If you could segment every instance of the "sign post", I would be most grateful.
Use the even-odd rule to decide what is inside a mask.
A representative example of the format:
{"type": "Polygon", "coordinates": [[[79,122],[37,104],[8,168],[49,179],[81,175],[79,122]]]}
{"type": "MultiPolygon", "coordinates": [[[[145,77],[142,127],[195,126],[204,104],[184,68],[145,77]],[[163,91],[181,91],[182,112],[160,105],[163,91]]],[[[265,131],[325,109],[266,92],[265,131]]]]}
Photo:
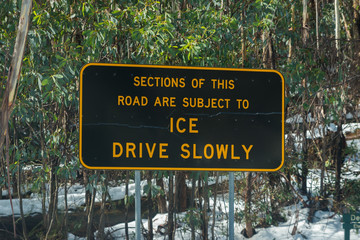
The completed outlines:
{"type": "Polygon", "coordinates": [[[141,187],[140,185],[141,181],[140,172],[139,170],[135,170],[135,236],[136,240],[140,240],[141,238],[141,220],[142,222],[141,215],[141,187]]]}
{"type": "Polygon", "coordinates": [[[232,240],[234,239],[234,172],[229,172],[229,239],[232,240]]]}

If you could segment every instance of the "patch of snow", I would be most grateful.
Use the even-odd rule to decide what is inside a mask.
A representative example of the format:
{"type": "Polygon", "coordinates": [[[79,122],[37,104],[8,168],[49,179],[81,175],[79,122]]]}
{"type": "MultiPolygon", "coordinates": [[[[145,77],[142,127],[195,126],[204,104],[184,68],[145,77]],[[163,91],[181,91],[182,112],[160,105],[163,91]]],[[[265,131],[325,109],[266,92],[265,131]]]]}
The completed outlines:
{"type": "MultiPolygon", "coordinates": [[[[292,117],[290,117],[286,119],[286,123],[292,124],[295,123],[303,123],[303,121],[304,121],[302,116],[300,115],[302,114],[297,114],[292,117]]],[[[311,113],[308,113],[307,118],[307,122],[314,122],[317,120],[312,117],[311,113]]]]}
{"type": "Polygon", "coordinates": [[[356,129],[360,129],[360,123],[346,123],[345,125],[344,123],[342,127],[344,132],[347,133],[355,132],[356,129]]]}

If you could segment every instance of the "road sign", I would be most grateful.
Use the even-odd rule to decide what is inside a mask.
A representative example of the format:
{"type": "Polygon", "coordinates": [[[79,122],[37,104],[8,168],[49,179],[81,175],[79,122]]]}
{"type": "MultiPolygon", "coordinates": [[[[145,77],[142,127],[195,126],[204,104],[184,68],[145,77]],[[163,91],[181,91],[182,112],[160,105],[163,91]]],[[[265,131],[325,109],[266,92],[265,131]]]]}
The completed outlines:
{"type": "Polygon", "coordinates": [[[343,214],[343,219],[344,225],[343,223],[344,235],[344,239],[346,240],[350,240],[350,230],[353,229],[360,229],[360,212],[350,212],[352,213],[347,213],[343,214]]]}
{"type": "Polygon", "coordinates": [[[282,167],[284,160],[284,80],[281,74],[274,70],[161,66],[150,65],[101,64],[89,63],[82,68],[80,76],[80,161],[86,167],[92,169],[197,170],[230,171],[276,171],[282,167]]]}

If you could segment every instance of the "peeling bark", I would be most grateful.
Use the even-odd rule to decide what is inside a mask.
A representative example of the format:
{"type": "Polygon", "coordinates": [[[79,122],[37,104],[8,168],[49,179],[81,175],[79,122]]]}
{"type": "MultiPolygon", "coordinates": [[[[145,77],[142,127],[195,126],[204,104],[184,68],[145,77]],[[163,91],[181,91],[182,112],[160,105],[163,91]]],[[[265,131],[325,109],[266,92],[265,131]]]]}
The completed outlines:
{"type": "MultiPolygon", "coordinates": [[[[7,83],[5,91],[3,95],[3,99],[1,108],[0,137],[0,151],[2,151],[5,140],[9,138],[8,126],[9,118],[11,114],[13,108],[13,104],[16,98],[18,82],[20,76],[26,41],[30,22],[30,18],[32,6],[32,0],[23,0],[21,7],[21,11],[20,15],[18,28],[11,64],[9,68],[7,83]]],[[[10,174],[9,170],[10,166],[9,162],[9,158],[7,156],[6,160],[7,170],[8,179],[7,177],[9,195],[13,218],[13,224],[14,236],[16,239],[16,229],[13,206],[12,202],[10,178],[10,174]]],[[[9,153],[9,147],[5,150],[7,151],[6,155],[10,154],[9,153]]]]}

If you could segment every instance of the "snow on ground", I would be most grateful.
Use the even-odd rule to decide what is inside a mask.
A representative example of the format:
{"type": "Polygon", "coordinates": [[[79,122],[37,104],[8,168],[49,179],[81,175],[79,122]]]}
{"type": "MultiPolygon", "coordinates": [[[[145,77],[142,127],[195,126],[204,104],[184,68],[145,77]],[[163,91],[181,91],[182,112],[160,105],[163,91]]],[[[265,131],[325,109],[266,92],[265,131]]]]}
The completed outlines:
{"type": "MultiPolygon", "coordinates": [[[[303,116],[302,118],[301,114],[297,114],[292,117],[290,117],[286,119],[286,123],[290,124],[299,123],[303,123],[303,116]]],[[[306,121],[309,122],[316,122],[317,119],[312,117],[312,114],[310,113],[309,112],[306,118],[306,121]]],[[[352,113],[347,113],[345,117],[350,120],[350,119],[354,119],[354,117],[352,113]]],[[[355,116],[357,117],[355,118],[360,118],[360,111],[356,111],[355,116]]],[[[330,117],[330,120],[334,120],[334,118],[332,117],[330,117]]],[[[360,105],[357,106],[360,107],[360,105]]]]}
{"type": "MultiPolygon", "coordinates": [[[[73,210],[81,206],[85,205],[85,188],[83,185],[75,184],[68,188],[67,198],[68,204],[68,209],[73,210]]],[[[32,194],[31,198],[23,198],[23,210],[25,215],[29,214],[33,214],[42,213],[42,196],[39,194],[32,194]]],[[[112,187],[109,188],[109,195],[113,201],[125,199],[125,184],[121,184],[120,186],[112,187]]],[[[12,211],[10,205],[10,199],[0,199],[0,216],[7,216],[12,215],[12,211]]],[[[65,210],[65,201],[64,188],[59,188],[58,205],[58,210],[65,210]]],[[[20,208],[19,199],[13,199],[13,203],[14,211],[15,216],[20,216],[20,208]]],[[[135,195],[135,183],[129,183],[129,196],[135,195]]],[[[96,202],[101,202],[101,188],[100,185],[97,189],[96,202]]],[[[143,189],[147,185],[147,181],[143,180],[140,184],[141,188],[141,192],[142,196],[145,196],[143,189]]],[[[219,176],[219,183],[227,181],[228,177],[226,176],[219,176]]],[[[209,179],[209,185],[215,184],[215,178],[211,177],[209,179]]],[[[168,186],[168,179],[164,179],[165,187],[166,191],[168,186]]],[[[191,181],[187,181],[188,188],[191,188],[191,181]]],[[[49,198],[46,202],[46,206],[47,208],[49,198]]],[[[153,180],[154,185],[156,180],[153,180]]]]}
{"type": "MultiPolygon", "coordinates": [[[[257,233],[250,239],[290,239],[303,240],[308,239],[312,240],[323,239],[329,240],[334,239],[344,239],[344,233],[341,220],[342,216],[329,211],[318,211],[315,213],[314,222],[310,224],[307,220],[309,208],[301,208],[301,204],[296,204],[282,209],[283,215],[286,216],[286,222],[267,228],[256,228],[257,233]],[[297,230],[295,236],[291,234],[297,221],[297,230]],[[298,220],[296,220],[296,211],[299,211],[298,220]]],[[[216,211],[215,234],[217,240],[227,239],[228,225],[228,196],[225,192],[222,196],[218,196],[216,211]]],[[[357,172],[360,174],[360,140],[347,141],[347,145],[352,147],[356,150],[354,154],[348,155],[345,161],[342,176],[343,179],[359,179],[360,175],[353,174],[357,172]]],[[[74,209],[85,204],[85,189],[83,185],[76,184],[69,187],[67,197],[69,209],[74,209]]],[[[23,198],[24,215],[42,213],[41,196],[37,194],[32,194],[31,198],[23,198]]],[[[176,214],[178,226],[176,233],[175,239],[191,239],[191,233],[189,225],[185,223],[186,213],[176,214]]],[[[318,193],[320,186],[320,171],[317,169],[311,169],[309,175],[308,181],[309,191],[313,194],[318,193]]],[[[160,228],[167,223],[167,214],[157,214],[153,219],[154,234],[154,239],[164,239],[164,235],[156,231],[160,225],[160,228]]],[[[121,223],[105,229],[116,239],[124,239],[125,229],[125,224],[121,223]]],[[[110,187],[109,192],[112,200],[122,200],[125,196],[125,185],[121,184],[120,186],[110,187]]],[[[0,201],[0,216],[8,216],[12,214],[9,199],[4,199],[0,201]]],[[[245,226],[243,221],[235,223],[235,239],[245,239],[240,232],[245,226]]],[[[64,190],[62,187],[59,192],[59,210],[65,210],[64,199],[64,190]]],[[[360,124],[345,124],[343,127],[344,131],[353,131],[357,128],[360,128],[360,124]]],[[[19,204],[18,199],[14,199],[13,204],[16,217],[20,215],[19,204]]],[[[129,234],[135,236],[135,222],[129,222],[129,234]]],[[[135,185],[132,181],[129,185],[129,195],[135,195],[135,185]]],[[[360,233],[356,233],[355,229],[351,231],[350,239],[360,239],[360,233]]],[[[243,210],[243,203],[235,200],[235,209],[243,210]]],[[[331,171],[325,176],[324,182],[330,182],[333,177],[331,171]]],[[[209,212],[209,238],[211,238],[212,215],[209,212]]],[[[101,189],[99,186],[96,202],[101,202],[101,189]]],[[[228,181],[228,176],[220,176],[219,183],[228,181]]],[[[215,184],[215,177],[209,177],[209,185],[215,184]]],[[[236,179],[240,179],[244,177],[243,173],[236,173],[236,179]]],[[[142,219],[143,227],[147,230],[147,219],[142,219]]],[[[196,235],[196,239],[201,239],[201,231],[197,230],[196,235]]],[[[69,239],[82,239],[69,233],[69,239]]],[[[141,188],[143,189],[147,182],[145,180],[141,182],[141,188]]],[[[214,199],[210,198],[210,204],[212,210],[214,199]]],[[[164,187],[168,186],[166,177],[164,180],[164,187]]],[[[191,180],[185,183],[191,188],[191,180]]]]}
{"type": "MultiPolygon", "coordinates": [[[[23,199],[23,204],[24,214],[34,214],[41,213],[41,200],[30,198],[28,199],[23,199]]],[[[0,216],[7,216],[12,215],[12,211],[10,206],[10,202],[9,198],[4,200],[0,200],[0,216]]],[[[14,211],[15,216],[20,216],[20,207],[19,200],[17,199],[13,199],[13,203],[14,211]]]]}
{"type": "MultiPolygon", "coordinates": [[[[273,226],[269,228],[265,228],[255,229],[259,232],[251,239],[273,239],[280,240],[295,239],[299,240],[312,239],[316,240],[318,239],[335,240],[344,239],[344,231],[342,227],[341,218],[343,218],[339,215],[336,215],[332,212],[316,211],[314,219],[314,223],[310,223],[307,221],[308,213],[309,209],[305,208],[301,209],[297,206],[293,205],[287,209],[289,212],[287,218],[289,219],[284,223],[280,223],[279,226],[273,226]],[[299,217],[297,225],[297,233],[293,236],[291,235],[296,221],[296,206],[299,211],[299,217]]],[[[350,239],[360,239],[360,234],[358,234],[353,230],[351,230],[350,235],[350,239]]]]}
{"type": "MultiPolygon", "coordinates": [[[[298,203],[281,209],[281,214],[286,217],[286,222],[281,223],[277,226],[272,226],[268,228],[256,228],[256,233],[251,239],[260,240],[265,239],[288,240],[286,239],[303,240],[333,240],[344,239],[344,231],[342,225],[342,215],[329,211],[318,211],[315,213],[313,223],[308,222],[309,208],[302,208],[302,204],[298,203]],[[298,227],[293,236],[292,234],[295,224],[298,227]],[[298,219],[296,216],[298,210],[298,219]]],[[[228,215],[229,203],[228,193],[218,196],[216,208],[216,219],[214,232],[215,239],[222,240],[228,239],[228,215]]],[[[175,214],[178,227],[175,235],[175,239],[191,239],[191,231],[190,226],[185,222],[186,213],[175,214]]],[[[159,240],[168,239],[162,234],[157,230],[159,229],[163,234],[165,230],[160,226],[166,226],[167,220],[167,214],[158,214],[153,219],[154,239],[159,240]]],[[[121,223],[107,228],[104,230],[111,235],[112,239],[125,239],[125,224],[121,223]]],[[[314,195],[319,189],[319,181],[320,171],[316,170],[311,170],[309,177],[309,189],[314,195]]],[[[242,236],[241,232],[245,227],[244,219],[239,222],[235,222],[234,226],[235,238],[245,240],[246,238],[242,236]]],[[[348,168],[360,170],[360,157],[347,159],[346,163],[348,168]]],[[[135,222],[129,222],[129,229],[130,239],[135,239],[135,222]]],[[[360,233],[355,230],[350,230],[350,240],[360,239],[360,233]]],[[[209,226],[208,228],[209,238],[211,238],[211,228],[213,224],[212,219],[212,213],[209,213],[209,226]]],[[[243,202],[236,200],[235,201],[235,209],[244,210],[243,202]]],[[[148,230],[147,219],[142,219],[142,227],[148,230]]],[[[201,239],[201,232],[198,228],[196,231],[196,239],[201,239]]],[[[69,234],[69,240],[82,239],[70,234],[69,234]]],[[[210,197],[210,208],[213,209],[214,203],[214,199],[210,197]]],[[[242,174],[238,173],[236,178],[241,178],[242,174]]],[[[223,181],[227,180],[227,176],[223,176],[223,181]]],[[[357,140],[357,145],[360,145],[360,140],[357,140]]],[[[351,176],[358,179],[360,177],[351,176]]],[[[306,196],[302,197],[307,200],[306,196]]]]}
{"type": "MultiPolygon", "coordinates": [[[[345,160],[342,170],[341,176],[342,184],[346,178],[348,180],[353,180],[360,179],[360,139],[348,141],[348,147],[350,144],[357,149],[357,153],[352,155],[348,155],[345,160]]],[[[308,191],[314,195],[319,194],[320,190],[321,170],[319,169],[309,169],[309,173],[307,181],[308,191]]],[[[328,170],[325,174],[324,180],[324,184],[329,184],[333,182],[335,178],[335,170],[328,170]]]]}
{"type": "MultiPolygon", "coordinates": [[[[313,224],[307,221],[309,208],[301,208],[301,204],[296,204],[282,209],[287,221],[276,226],[272,226],[268,228],[256,228],[256,234],[250,239],[267,239],[286,240],[290,239],[299,240],[326,240],[335,240],[344,239],[344,232],[341,220],[343,216],[326,211],[316,211],[313,224]],[[295,224],[297,224],[297,230],[293,236],[292,234],[295,224]],[[295,217],[298,210],[298,218],[295,217]]],[[[228,223],[226,213],[217,211],[216,216],[216,223],[214,231],[215,239],[222,240],[228,239],[228,223]]],[[[153,218],[154,240],[160,240],[167,239],[164,234],[165,230],[161,227],[166,225],[167,221],[167,214],[158,214],[153,218]],[[159,229],[162,233],[157,231],[159,229]]],[[[176,215],[178,227],[175,235],[175,239],[191,239],[191,232],[190,228],[185,222],[185,213],[181,213],[176,215]]],[[[125,239],[125,224],[121,223],[104,229],[107,234],[111,235],[112,239],[125,239]]],[[[244,221],[234,224],[235,228],[234,232],[235,234],[234,239],[241,239],[245,240],[246,238],[242,236],[241,232],[245,227],[244,221]]],[[[130,239],[135,238],[135,222],[129,222],[129,231],[130,239]]],[[[350,230],[350,240],[360,239],[360,234],[354,230],[350,230]]],[[[211,239],[212,216],[210,212],[209,219],[209,239],[211,239]]],[[[201,232],[198,228],[196,231],[196,239],[201,239],[201,232]]],[[[147,219],[142,219],[142,226],[147,230],[147,219]]],[[[82,239],[71,234],[69,234],[69,240],[82,239]]],[[[219,210],[224,208],[216,208],[219,210]]],[[[228,201],[228,194],[226,198],[228,201]]]]}
{"type": "MultiPolygon", "coordinates": [[[[277,226],[272,226],[268,228],[256,228],[257,233],[250,239],[274,239],[279,240],[284,239],[309,240],[325,239],[327,240],[344,239],[344,231],[342,227],[341,216],[332,212],[317,211],[315,215],[313,223],[308,223],[307,218],[309,209],[305,208],[301,208],[301,204],[297,204],[282,209],[282,213],[286,218],[286,222],[281,223],[277,226]],[[299,212],[297,227],[297,233],[293,236],[291,235],[296,221],[296,213],[297,209],[299,212]]],[[[228,194],[218,195],[216,210],[216,218],[215,233],[216,239],[223,240],[227,239],[228,227],[228,194]]],[[[69,206],[75,207],[84,204],[85,194],[85,190],[83,186],[79,185],[75,185],[69,188],[68,197],[69,206]]],[[[178,226],[176,233],[175,239],[191,239],[191,233],[189,225],[185,223],[185,219],[186,213],[176,214],[178,226]]],[[[41,212],[41,199],[36,197],[29,199],[23,199],[24,210],[26,214],[41,212]]],[[[154,239],[165,239],[163,234],[156,232],[159,226],[167,224],[167,214],[157,214],[153,219],[154,239]]],[[[125,229],[125,224],[122,223],[106,228],[104,232],[108,232],[116,239],[124,239],[125,229]]],[[[110,194],[113,200],[123,199],[126,186],[122,186],[110,188],[110,194]]],[[[309,185],[313,193],[318,190],[318,185],[319,171],[312,169],[309,185]]],[[[0,200],[0,215],[11,215],[11,210],[9,206],[9,200],[0,200]]],[[[235,223],[235,239],[247,239],[240,235],[245,226],[245,222],[235,223]]],[[[345,164],[349,164],[349,168],[360,170],[359,158],[353,158],[348,160],[345,164]]],[[[135,236],[135,222],[129,222],[129,232],[131,236],[135,236]]],[[[351,239],[360,239],[360,234],[351,229],[351,239]]],[[[235,209],[244,209],[243,203],[235,199],[235,209]]],[[[18,200],[14,199],[14,206],[16,214],[19,215],[19,205],[18,200]]],[[[209,212],[209,237],[211,237],[212,216],[209,212]]],[[[134,194],[135,190],[133,182],[129,187],[130,194],[134,194]]],[[[69,239],[84,239],[69,233],[69,239]]],[[[60,190],[59,203],[63,203],[63,191],[60,190]]],[[[196,233],[196,239],[201,239],[201,231],[198,229],[196,233]]],[[[147,230],[147,219],[142,219],[143,227],[147,230]]],[[[214,199],[210,197],[210,207],[213,208],[214,199]]],[[[226,181],[228,177],[224,176],[219,181],[226,181]]],[[[141,186],[146,186],[146,181],[142,181],[141,186]]],[[[241,178],[242,174],[238,172],[237,177],[241,178]]],[[[63,210],[63,204],[58,207],[63,210]]],[[[360,145],[360,141],[358,139],[357,145],[360,145]]],[[[216,182],[212,178],[211,183],[216,182]]]]}
{"type": "MultiPolygon", "coordinates": [[[[67,195],[68,207],[71,211],[85,204],[85,187],[82,185],[76,184],[69,187],[67,195]]],[[[32,194],[31,198],[23,198],[23,206],[24,214],[31,214],[42,213],[42,202],[41,195],[37,194],[32,194]]],[[[125,198],[125,183],[117,187],[112,187],[108,190],[112,200],[120,200],[125,198]]],[[[0,202],[0,216],[5,216],[12,215],[9,199],[2,199],[0,202]]],[[[65,201],[64,188],[59,188],[58,205],[58,210],[65,210],[65,201]]],[[[20,210],[19,199],[13,199],[14,212],[15,216],[20,216],[20,210]]],[[[96,202],[101,202],[101,188],[100,185],[97,189],[96,202]]],[[[135,183],[129,185],[129,194],[130,196],[135,194],[135,183]]],[[[141,189],[147,184],[146,180],[141,182],[141,189]]],[[[45,205],[48,205],[48,198],[45,205]]],[[[143,195],[143,191],[141,191],[143,195]]]]}

